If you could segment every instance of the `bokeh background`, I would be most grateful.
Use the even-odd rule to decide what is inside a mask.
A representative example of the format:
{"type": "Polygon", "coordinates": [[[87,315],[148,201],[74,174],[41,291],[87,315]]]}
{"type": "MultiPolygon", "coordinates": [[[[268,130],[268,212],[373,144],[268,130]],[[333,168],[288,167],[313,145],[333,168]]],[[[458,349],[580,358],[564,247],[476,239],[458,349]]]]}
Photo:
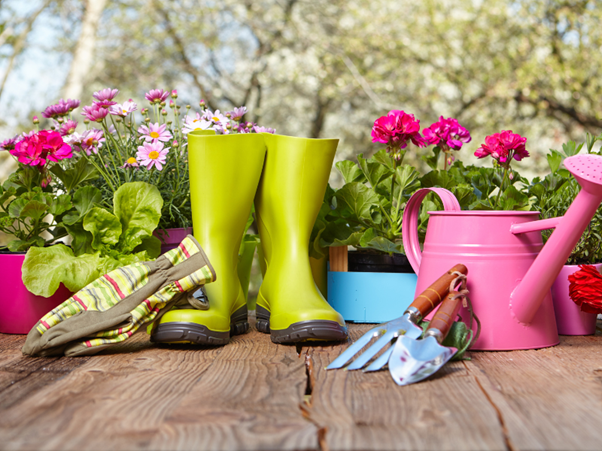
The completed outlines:
{"type": "MultiPolygon", "coordinates": [[[[459,157],[467,163],[477,163],[472,154],[488,135],[507,128],[526,137],[532,157],[513,166],[523,175],[539,175],[547,169],[545,153],[570,139],[582,142],[586,132],[598,134],[602,131],[602,1],[574,0],[218,0],[0,0],[0,141],[32,128],[31,118],[62,97],[81,99],[83,105],[91,103],[93,91],[108,87],[120,89],[119,101],[131,99],[144,106],[144,93],[152,88],[178,89],[180,103],[195,107],[202,98],[210,108],[224,110],[244,104],[250,111],[246,119],[277,129],[278,133],[311,137],[339,137],[340,143],[337,159],[351,158],[360,153],[369,154],[378,149],[369,139],[373,120],[395,108],[414,114],[425,128],[441,116],[457,118],[471,133],[474,140],[463,148],[459,157]]],[[[413,147],[405,159],[425,171],[421,156],[430,151],[413,147]]],[[[0,152],[0,180],[13,169],[12,160],[0,152]]],[[[334,170],[330,182],[337,186],[341,181],[334,170]]]]}

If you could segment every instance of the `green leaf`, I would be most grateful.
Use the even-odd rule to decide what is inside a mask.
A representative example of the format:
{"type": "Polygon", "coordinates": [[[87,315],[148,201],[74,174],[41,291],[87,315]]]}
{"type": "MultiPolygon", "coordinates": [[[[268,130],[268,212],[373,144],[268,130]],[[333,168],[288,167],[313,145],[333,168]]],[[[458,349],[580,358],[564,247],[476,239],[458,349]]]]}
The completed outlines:
{"type": "Polygon", "coordinates": [[[403,190],[405,194],[409,194],[414,191],[420,187],[420,182],[418,181],[419,175],[415,168],[409,165],[402,165],[398,167],[397,166],[395,175],[397,184],[399,185],[401,190],[403,190]]]}
{"type": "Polygon", "coordinates": [[[121,222],[123,232],[120,239],[120,248],[123,253],[130,252],[140,244],[145,237],[151,236],[158,224],[161,216],[161,209],[163,204],[163,200],[159,191],[155,186],[142,182],[133,182],[124,184],[115,192],[114,199],[114,212],[121,222]]]}
{"type": "Polygon", "coordinates": [[[20,212],[20,218],[30,218],[34,221],[38,221],[49,213],[49,208],[47,204],[36,200],[29,200],[23,207],[20,212]]]}
{"type": "Polygon", "coordinates": [[[385,166],[379,163],[362,158],[364,157],[360,153],[357,158],[358,158],[358,163],[365,177],[372,187],[376,187],[385,177],[392,172],[385,166]]]}
{"type": "Polygon", "coordinates": [[[27,253],[22,268],[22,278],[25,285],[30,292],[40,296],[49,297],[55,293],[61,282],[72,292],[77,292],[95,279],[100,275],[98,271],[99,263],[99,253],[88,254],[76,257],[70,248],[62,244],[43,248],[31,247],[27,253]]]}
{"type": "Polygon", "coordinates": [[[347,160],[343,160],[336,163],[335,165],[339,171],[342,175],[346,183],[349,183],[357,181],[363,181],[363,175],[362,171],[358,165],[351,161],[347,160]]]}
{"type": "Polygon", "coordinates": [[[421,157],[427,164],[431,169],[436,170],[438,165],[438,161],[441,151],[440,147],[436,146],[432,149],[433,151],[433,155],[426,155],[421,157]]]}
{"type": "Polygon", "coordinates": [[[92,246],[93,237],[91,233],[85,230],[84,230],[82,222],[78,222],[72,225],[65,225],[66,230],[72,238],[71,246],[75,255],[77,256],[88,253],[95,253],[94,249],[92,246]]]}
{"type": "Polygon", "coordinates": [[[553,173],[557,172],[563,159],[562,154],[556,150],[550,149],[550,153],[546,155],[548,163],[552,173],[553,173]]]}
{"type": "Polygon", "coordinates": [[[575,142],[573,141],[569,141],[569,142],[562,145],[563,150],[566,156],[570,157],[575,155],[578,154],[583,146],[583,142],[577,146],[575,142]]]}
{"type": "Polygon", "coordinates": [[[372,159],[377,162],[382,164],[386,167],[391,171],[393,171],[395,167],[393,159],[390,155],[386,150],[387,149],[381,149],[373,155],[372,159]]]}
{"type": "Polygon", "coordinates": [[[4,187],[0,187],[0,204],[4,205],[4,203],[16,194],[16,189],[13,185],[9,187],[5,188],[4,187]]]}
{"type": "Polygon", "coordinates": [[[53,216],[58,216],[62,214],[72,208],[71,200],[71,196],[67,194],[61,194],[54,198],[51,203],[49,211],[53,216]]]}
{"type": "Polygon", "coordinates": [[[70,169],[65,170],[59,165],[55,165],[49,170],[60,179],[68,193],[85,183],[94,179],[98,178],[99,175],[95,168],[84,158],[80,158],[70,169]]]}
{"type": "Polygon", "coordinates": [[[97,207],[93,207],[85,217],[83,223],[83,229],[91,233],[93,237],[92,246],[94,249],[99,250],[106,245],[110,246],[117,244],[122,233],[122,225],[118,218],[105,209],[97,207]]]}
{"type": "Polygon", "coordinates": [[[141,244],[134,249],[134,253],[143,252],[145,251],[151,259],[154,259],[161,255],[161,242],[158,238],[153,235],[147,237],[142,240],[141,244]]]}
{"type": "Polygon", "coordinates": [[[335,193],[340,205],[342,205],[348,209],[356,218],[365,221],[371,221],[372,219],[371,212],[374,207],[378,207],[379,199],[377,195],[372,190],[361,183],[353,182],[345,185],[335,193]]]}
{"type": "Polygon", "coordinates": [[[9,205],[8,210],[10,217],[16,219],[16,218],[20,218],[23,210],[28,201],[24,198],[17,198],[9,205]]]}
{"type": "Polygon", "coordinates": [[[86,186],[77,190],[73,196],[73,204],[76,210],[76,213],[65,215],[63,218],[63,222],[68,225],[72,225],[84,218],[84,217],[96,204],[100,204],[102,200],[102,194],[98,188],[90,186],[86,186]]]}
{"type": "MultiPolygon", "coordinates": [[[[30,240],[22,240],[16,239],[9,242],[7,247],[9,251],[14,252],[22,252],[27,251],[30,247],[35,246],[38,242],[37,237],[30,240]]],[[[44,245],[44,241],[42,238],[42,246],[44,245]]]]}

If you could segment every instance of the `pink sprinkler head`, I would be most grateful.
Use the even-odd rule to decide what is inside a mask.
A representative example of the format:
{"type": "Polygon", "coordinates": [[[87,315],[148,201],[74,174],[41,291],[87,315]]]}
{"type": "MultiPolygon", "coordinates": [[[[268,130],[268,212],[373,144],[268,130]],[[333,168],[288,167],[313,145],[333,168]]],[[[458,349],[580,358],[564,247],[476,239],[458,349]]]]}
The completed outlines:
{"type": "Polygon", "coordinates": [[[565,159],[564,164],[566,168],[576,179],[581,186],[585,191],[598,196],[602,196],[602,156],[587,154],[577,155],[565,159]]]}

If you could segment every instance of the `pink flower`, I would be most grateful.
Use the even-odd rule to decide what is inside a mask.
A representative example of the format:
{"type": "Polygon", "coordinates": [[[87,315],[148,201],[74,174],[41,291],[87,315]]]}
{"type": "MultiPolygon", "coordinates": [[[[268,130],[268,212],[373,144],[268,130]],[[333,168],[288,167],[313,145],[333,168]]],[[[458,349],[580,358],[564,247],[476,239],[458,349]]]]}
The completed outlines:
{"type": "Polygon", "coordinates": [[[3,150],[9,151],[13,150],[18,142],[19,138],[19,136],[15,136],[14,138],[11,138],[4,141],[0,143],[0,148],[3,150]]]}
{"type": "Polygon", "coordinates": [[[79,100],[66,99],[66,101],[61,98],[57,104],[48,106],[41,114],[46,118],[53,118],[65,116],[67,115],[81,104],[79,100]]]}
{"type": "Polygon", "coordinates": [[[202,116],[198,113],[196,113],[196,117],[185,116],[184,123],[182,130],[183,134],[187,134],[195,130],[206,130],[210,128],[212,124],[212,122],[205,118],[204,115],[202,116]]]}
{"type": "Polygon", "coordinates": [[[220,113],[220,110],[216,110],[213,114],[210,110],[206,110],[203,115],[203,118],[212,122],[216,126],[224,128],[230,123],[228,118],[224,115],[220,113]]]}
{"type": "Polygon", "coordinates": [[[485,137],[485,142],[475,151],[474,155],[479,158],[484,158],[490,155],[503,166],[508,166],[513,157],[517,162],[529,156],[529,154],[525,147],[527,138],[523,137],[518,134],[514,134],[511,130],[508,130],[485,137]]]}
{"type": "Polygon", "coordinates": [[[232,110],[233,111],[226,112],[226,114],[230,114],[230,118],[235,121],[239,122],[243,115],[247,113],[247,108],[244,106],[240,106],[242,107],[237,107],[232,110]]]}
{"type": "Polygon", "coordinates": [[[77,148],[81,151],[85,151],[87,155],[91,155],[93,153],[98,153],[98,148],[105,140],[103,131],[96,129],[88,129],[82,134],[74,133],[65,137],[65,141],[77,148]]]}
{"type": "Polygon", "coordinates": [[[82,115],[84,115],[87,119],[91,121],[102,122],[107,115],[109,110],[95,103],[90,106],[84,106],[83,109],[82,115]]]}
{"type": "Polygon", "coordinates": [[[139,164],[135,157],[131,157],[127,159],[123,166],[120,167],[126,169],[131,168],[135,169],[139,168],[140,165],[139,164]]]}
{"type": "Polygon", "coordinates": [[[165,163],[167,154],[169,153],[169,149],[165,149],[163,143],[159,142],[145,142],[142,146],[138,146],[137,159],[141,165],[146,166],[146,168],[150,170],[154,166],[160,171],[165,163]]]}
{"type": "Polygon", "coordinates": [[[165,142],[172,138],[172,134],[165,129],[167,128],[166,124],[159,125],[158,123],[149,123],[149,126],[143,125],[139,127],[138,131],[147,142],[149,141],[154,142],[160,141],[165,142]]]}
{"type": "Polygon", "coordinates": [[[137,104],[132,101],[132,99],[130,99],[122,104],[117,104],[110,106],[109,111],[111,115],[115,115],[125,117],[129,114],[137,110],[137,104]]]}
{"type": "Polygon", "coordinates": [[[386,115],[376,120],[372,129],[372,142],[379,142],[395,148],[403,149],[407,147],[407,143],[411,140],[414,144],[420,147],[425,147],[426,145],[423,138],[420,134],[420,121],[415,119],[413,115],[400,110],[392,110],[386,115]]]}
{"type": "Polygon", "coordinates": [[[151,102],[152,103],[160,103],[166,100],[170,93],[161,89],[155,89],[151,90],[145,94],[145,98],[151,102]]]}
{"type": "Polygon", "coordinates": [[[108,108],[111,106],[116,104],[117,102],[113,101],[113,98],[118,94],[119,90],[108,88],[104,89],[94,93],[93,96],[95,99],[94,104],[104,108],[108,108]]]}
{"type": "Polygon", "coordinates": [[[77,121],[70,119],[66,120],[59,128],[58,126],[61,136],[65,136],[74,133],[78,123],[77,121]]]}
{"type": "Polygon", "coordinates": [[[175,89],[171,91],[171,95],[173,98],[177,98],[178,94],[176,89],[175,89]]]}
{"type": "Polygon", "coordinates": [[[430,127],[423,129],[423,134],[426,142],[431,145],[437,145],[441,147],[446,147],[449,149],[460,150],[463,144],[471,141],[471,136],[467,129],[461,126],[456,119],[452,118],[447,119],[440,115],[439,121],[434,123],[430,127]]]}
{"type": "Polygon", "coordinates": [[[20,163],[32,166],[38,166],[43,167],[49,161],[56,162],[73,156],[71,146],[64,142],[60,134],[55,131],[43,130],[32,136],[27,137],[20,141],[10,153],[16,157],[20,163]]]}
{"type": "Polygon", "coordinates": [[[253,129],[255,132],[256,133],[268,133],[275,134],[276,130],[275,129],[261,126],[254,125],[253,129]]]}

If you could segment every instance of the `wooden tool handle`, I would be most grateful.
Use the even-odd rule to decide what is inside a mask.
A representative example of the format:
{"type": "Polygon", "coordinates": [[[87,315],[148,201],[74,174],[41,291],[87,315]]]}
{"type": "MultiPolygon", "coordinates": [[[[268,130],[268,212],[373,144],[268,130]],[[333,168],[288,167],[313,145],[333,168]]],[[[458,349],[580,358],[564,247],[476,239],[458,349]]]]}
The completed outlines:
{"type": "Polygon", "coordinates": [[[453,272],[458,272],[467,276],[468,271],[465,265],[461,264],[457,264],[442,276],[416,298],[414,300],[410,306],[419,310],[419,311],[423,318],[439,305],[449,291],[450,283],[458,276],[453,272]]]}
{"type": "Polygon", "coordinates": [[[436,329],[441,333],[439,334],[435,334],[439,343],[440,343],[445,339],[455,320],[462,305],[462,297],[457,291],[452,291],[447,296],[435,314],[428,327],[426,333],[428,334],[429,330],[436,329]]]}

